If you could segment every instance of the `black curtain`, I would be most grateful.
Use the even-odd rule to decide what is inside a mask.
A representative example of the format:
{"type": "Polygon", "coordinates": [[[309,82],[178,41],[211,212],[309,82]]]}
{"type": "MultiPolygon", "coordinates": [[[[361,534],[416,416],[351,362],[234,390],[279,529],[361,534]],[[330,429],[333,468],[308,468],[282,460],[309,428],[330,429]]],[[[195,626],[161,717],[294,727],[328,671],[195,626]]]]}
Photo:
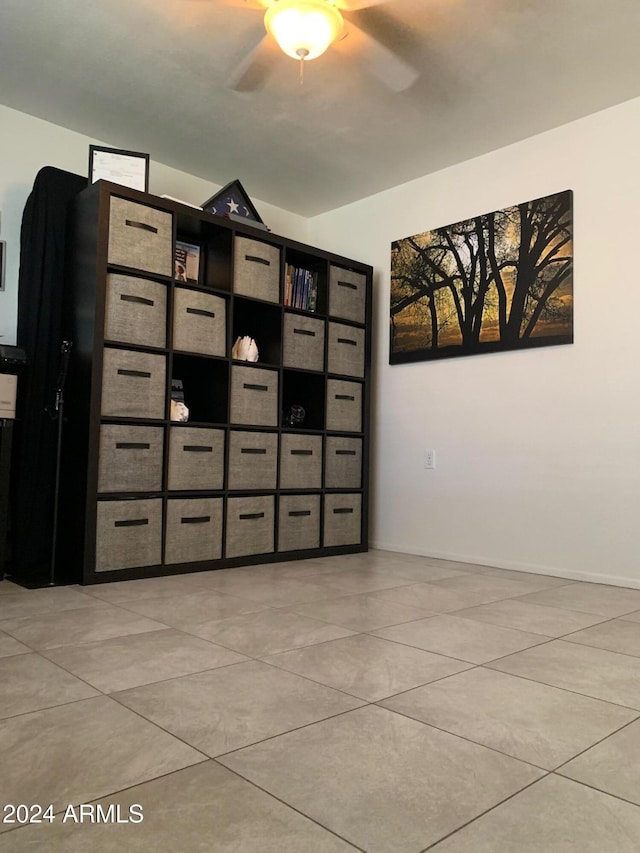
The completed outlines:
{"type": "Polygon", "coordinates": [[[19,381],[15,444],[12,471],[12,576],[17,580],[37,583],[48,576],[51,554],[57,425],[51,413],[54,405],[63,333],[63,312],[65,281],[65,246],[67,234],[67,210],[70,200],[88,185],[87,178],[52,167],[44,167],[37,175],[24,209],[21,230],[21,249],[19,277],[17,344],[26,351],[29,366],[19,381]]]}

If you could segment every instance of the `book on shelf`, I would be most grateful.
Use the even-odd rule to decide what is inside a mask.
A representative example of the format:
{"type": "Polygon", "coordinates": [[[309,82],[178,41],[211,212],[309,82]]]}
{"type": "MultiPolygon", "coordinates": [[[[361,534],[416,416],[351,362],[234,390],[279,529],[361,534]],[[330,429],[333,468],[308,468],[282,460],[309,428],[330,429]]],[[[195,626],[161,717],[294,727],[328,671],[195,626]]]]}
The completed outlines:
{"type": "Polygon", "coordinates": [[[292,291],[292,280],[294,267],[290,264],[286,264],[286,269],[285,284],[285,288],[284,305],[291,305],[292,291]]]}
{"type": "Polygon", "coordinates": [[[312,280],[311,280],[309,297],[308,310],[315,313],[317,306],[317,283],[318,275],[316,271],[312,275],[312,280]]]}
{"type": "Polygon", "coordinates": [[[180,241],[176,241],[174,257],[174,276],[176,281],[181,282],[198,282],[200,269],[200,246],[180,241]]]}
{"type": "Polygon", "coordinates": [[[295,292],[294,307],[300,309],[302,306],[302,290],[303,282],[304,270],[298,268],[296,271],[295,281],[296,279],[295,292]]]}
{"type": "Polygon", "coordinates": [[[315,312],[317,308],[318,273],[306,269],[287,264],[286,268],[284,304],[288,306],[311,312],[315,312]]]}

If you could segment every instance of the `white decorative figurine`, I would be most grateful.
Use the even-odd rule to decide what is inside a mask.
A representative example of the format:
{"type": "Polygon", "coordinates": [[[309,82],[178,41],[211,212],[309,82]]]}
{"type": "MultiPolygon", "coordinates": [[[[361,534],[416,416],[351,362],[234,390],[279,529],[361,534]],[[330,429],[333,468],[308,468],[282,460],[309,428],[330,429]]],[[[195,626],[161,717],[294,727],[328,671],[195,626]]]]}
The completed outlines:
{"type": "Polygon", "coordinates": [[[189,417],[189,410],[183,402],[171,399],[170,403],[171,411],[171,421],[176,422],[187,422],[189,417]]]}
{"type": "Polygon", "coordinates": [[[239,337],[236,340],[232,350],[232,359],[253,362],[257,362],[259,357],[259,351],[254,339],[248,336],[239,337]]]}

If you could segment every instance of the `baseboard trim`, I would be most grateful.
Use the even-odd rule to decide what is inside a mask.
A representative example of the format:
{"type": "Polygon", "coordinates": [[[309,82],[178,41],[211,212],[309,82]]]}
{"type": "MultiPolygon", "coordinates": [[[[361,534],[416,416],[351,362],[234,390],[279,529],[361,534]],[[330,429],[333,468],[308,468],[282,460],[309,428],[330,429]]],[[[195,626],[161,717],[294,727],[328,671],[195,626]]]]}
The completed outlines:
{"type": "Polygon", "coordinates": [[[640,589],[640,578],[576,570],[555,566],[544,566],[475,555],[468,555],[402,546],[396,543],[373,541],[368,546],[372,549],[411,554],[428,558],[450,560],[456,562],[510,570],[563,578],[580,581],[640,589]]]}

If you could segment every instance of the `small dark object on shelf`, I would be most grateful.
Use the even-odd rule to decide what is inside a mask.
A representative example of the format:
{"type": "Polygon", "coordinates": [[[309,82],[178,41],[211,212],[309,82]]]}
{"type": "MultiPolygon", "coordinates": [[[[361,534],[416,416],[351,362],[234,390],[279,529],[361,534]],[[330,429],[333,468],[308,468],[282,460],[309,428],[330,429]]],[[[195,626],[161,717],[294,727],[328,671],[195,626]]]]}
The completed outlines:
{"type": "Polygon", "coordinates": [[[304,423],[306,416],[305,408],[298,404],[293,404],[285,411],[284,420],[285,425],[290,426],[299,426],[304,423]]]}

